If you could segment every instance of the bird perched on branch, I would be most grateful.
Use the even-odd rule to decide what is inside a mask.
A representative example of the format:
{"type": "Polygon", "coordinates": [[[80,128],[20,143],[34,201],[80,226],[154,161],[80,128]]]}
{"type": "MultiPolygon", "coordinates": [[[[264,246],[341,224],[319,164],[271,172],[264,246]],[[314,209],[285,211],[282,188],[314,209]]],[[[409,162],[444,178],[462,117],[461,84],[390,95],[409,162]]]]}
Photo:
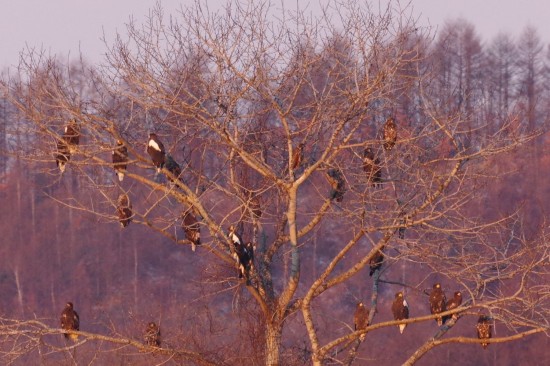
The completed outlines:
{"type": "Polygon", "coordinates": [[[150,322],[147,326],[145,331],[144,340],[145,344],[149,346],[160,347],[161,347],[161,336],[160,327],[154,322],[150,322]]]}
{"type": "MultiPolygon", "coordinates": [[[[456,291],[458,292],[454,292],[453,298],[449,299],[446,304],[446,311],[454,309],[460,306],[462,302],[462,295],[460,291],[456,291]]],[[[450,318],[457,319],[457,315],[456,313],[451,315],[447,315],[443,317],[443,323],[446,323],[450,318]]]]}
{"type": "Polygon", "coordinates": [[[382,253],[383,248],[381,249],[376,251],[376,253],[370,258],[369,263],[370,269],[369,276],[372,276],[375,272],[375,271],[380,269],[382,266],[384,260],[384,256],[383,251],[382,253]]]}
{"type": "MultiPolygon", "coordinates": [[[[479,339],[489,340],[492,336],[492,331],[490,321],[491,321],[491,317],[484,315],[480,315],[480,316],[476,325],[477,334],[479,339]]],[[[481,344],[484,349],[488,348],[489,342],[482,342],[481,344]]]]}
{"type": "Polygon", "coordinates": [[[363,157],[363,169],[367,175],[367,179],[368,183],[375,187],[381,184],[382,180],[382,176],[381,171],[380,162],[379,158],[375,157],[375,155],[370,147],[364,150],[363,157]]]}
{"type": "Polygon", "coordinates": [[[384,141],[383,146],[386,151],[389,151],[395,146],[397,138],[397,132],[396,125],[394,119],[391,117],[386,120],[386,121],[383,127],[383,133],[384,141]]]}
{"type": "Polygon", "coordinates": [[[171,174],[174,178],[168,175],[167,178],[168,176],[169,181],[173,183],[175,179],[176,181],[181,176],[182,172],[180,165],[175,161],[171,155],[167,155],[166,157],[165,166],[166,168],[171,174]]]}
{"type": "Polygon", "coordinates": [[[150,132],[146,150],[150,157],[157,170],[157,173],[159,173],[165,164],[166,157],[165,148],[163,144],[155,133],[151,133],[150,132]]]}
{"type": "Polygon", "coordinates": [[[192,245],[192,251],[195,251],[197,245],[201,245],[200,230],[200,226],[198,221],[191,211],[190,207],[183,215],[183,220],[182,227],[185,233],[186,239],[190,241],[192,245]]]}
{"type": "Polygon", "coordinates": [[[238,267],[239,273],[239,278],[248,278],[248,274],[251,267],[252,262],[253,258],[253,252],[254,248],[250,242],[245,245],[241,237],[237,234],[234,226],[233,225],[229,227],[229,237],[233,244],[233,256],[236,261],[238,267]]]}
{"type": "MultiPolygon", "coordinates": [[[[409,318],[409,309],[407,301],[406,301],[402,292],[396,292],[395,299],[392,305],[392,312],[395,320],[401,320],[409,318]]],[[[401,334],[402,334],[408,324],[399,324],[398,327],[401,334]]]]}
{"type": "MultiPolygon", "coordinates": [[[[431,314],[438,314],[442,312],[446,311],[446,297],[441,287],[440,283],[435,283],[430,294],[429,299],[431,314]]],[[[441,316],[435,319],[439,327],[444,323],[441,316]]]]}
{"type": "Polygon", "coordinates": [[[301,164],[303,160],[304,156],[304,151],[305,143],[299,143],[293,154],[291,167],[293,171],[294,170],[297,169],[301,164]]]}
{"type": "Polygon", "coordinates": [[[131,203],[127,194],[121,193],[118,198],[117,212],[120,224],[123,228],[129,225],[132,220],[132,215],[133,215],[131,203]]]}
{"type": "MultiPolygon", "coordinates": [[[[79,322],[79,317],[78,313],[74,309],[72,302],[67,302],[62,312],[60,320],[61,328],[68,331],[78,331],[80,323],[79,322]]],[[[68,333],[64,333],[65,338],[76,342],[78,338],[77,334],[68,333]]]]}
{"type": "Polygon", "coordinates": [[[116,140],[117,145],[112,153],[112,161],[114,168],[119,180],[122,182],[127,169],[128,155],[128,151],[122,140],[116,140]]]}
{"type": "MultiPolygon", "coordinates": [[[[356,310],[354,316],[354,330],[363,330],[367,328],[369,324],[368,319],[368,314],[369,312],[362,302],[359,302],[356,307],[356,310]]],[[[362,334],[360,337],[360,339],[362,342],[365,338],[366,334],[362,334]]]]}
{"type": "Polygon", "coordinates": [[[342,202],[344,194],[346,191],[346,183],[343,175],[341,169],[329,169],[326,173],[326,177],[331,187],[330,199],[334,199],[338,202],[342,202]]]}
{"type": "Polygon", "coordinates": [[[71,119],[64,129],[64,132],[61,138],[57,141],[56,146],[56,152],[54,156],[56,160],[56,164],[62,173],[65,171],[66,165],[72,156],[70,155],[75,153],[80,140],[80,127],[75,119],[71,119]]]}

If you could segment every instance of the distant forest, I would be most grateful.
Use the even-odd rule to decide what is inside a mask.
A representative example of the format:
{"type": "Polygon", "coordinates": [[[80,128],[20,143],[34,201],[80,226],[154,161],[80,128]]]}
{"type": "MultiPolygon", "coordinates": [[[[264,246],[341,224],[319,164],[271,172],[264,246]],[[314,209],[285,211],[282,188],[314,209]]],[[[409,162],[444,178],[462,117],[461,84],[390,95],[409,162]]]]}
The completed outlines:
{"type": "Polygon", "coordinates": [[[352,16],[362,8],[339,8],[351,21],[344,31],[329,27],[327,18],[315,26],[299,16],[301,32],[267,17],[261,5],[236,6],[232,1],[231,10],[210,18],[195,9],[184,14],[180,24],[165,23],[158,8],[145,25],[129,23],[127,32],[109,48],[103,67],[81,61],[67,64],[39,53],[22,54],[20,69],[4,73],[0,83],[0,294],[0,363],[10,364],[231,365],[433,364],[492,365],[542,365],[550,362],[550,247],[548,243],[548,203],[550,199],[550,158],[547,145],[550,114],[550,46],[543,43],[536,29],[527,27],[520,35],[502,34],[484,42],[473,25],[464,19],[447,21],[434,35],[389,11],[364,23],[352,16]],[[463,307],[439,330],[434,317],[410,322],[401,335],[394,322],[391,308],[397,291],[404,291],[412,318],[430,316],[429,294],[435,282],[441,283],[449,300],[455,291],[462,291],[463,307]],[[74,349],[61,335],[59,318],[66,303],[71,301],[80,316],[81,337],[74,349]],[[79,123],[80,142],[62,174],[57,165],[64,128],[72,118],[79,123]],[[481,314],[491,315],[492,337],[505,339],[484,349],[477,341],[476,323],[481,314]],[[120,182],[110,160],[118,139],[130,151],[126,176],[120,182]],[[146,151],[149,132],[155,132],[165,145],[160,174],[146,151]],[[201,242],[193,252],[185,230],[184,212],[192,212],[200,224],[201,242]],[[160,325],[163,348],[143,346],[144,332],[150,321],[160,325]],[[254,247],[254,256],[243,265],[242,249],[232,235],[231,226],[254,247]],[[126,193],[132,204],[131,222],[124,228],[120,222],[120,197],[126,193]],[[367,305],[369,329],[353,323],[359,301],[367,305]],[[389,146],[383,125],[393,118],[398,136],[389,146]],[[376,253],[382,253],[381,266],[375,266],[376,253]]]}

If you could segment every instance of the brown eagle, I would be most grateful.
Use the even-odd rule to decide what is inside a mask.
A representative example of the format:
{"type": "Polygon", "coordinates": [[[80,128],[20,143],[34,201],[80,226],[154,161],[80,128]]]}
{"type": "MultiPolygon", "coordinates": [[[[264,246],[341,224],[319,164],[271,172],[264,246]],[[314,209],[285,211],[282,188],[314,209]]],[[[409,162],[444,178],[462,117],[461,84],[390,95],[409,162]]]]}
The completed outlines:
{"type": "MultiPolygon", "coordinates": [[[[368,310],[361,301],[356,305],[356,310],[354,316],[354,330],[364,330],[369,325],[368,320],[369,311],[368,310]]],[[[360,337],[361,341],[365,339],[366,334],[362,334],[360,337]]]]}
{"type": "Polygon", "coordinates": [[[383,127],[383,135],[384,141],[383,146],[386,151],[390,151],[395,145],[397,140],[397,134],[396,125],[394,119],[391,117],[386,120],[386,121],[383,127]]]}
{"type": "Polygon", "coordinates": [[[157,170],[158,174],[164,166],[166,158],[165,148],[163,144],[160,140],[155,133],[150,133],[147,145],[146,152],[150,155],[151,159],[157,170]]]}
{"type": "Polygon", "coordinates": [[[123,181],[127,169],[128,157],[128,151],[122,140],[116,140],[117,145],[112,153],[112,162],[116,173],[118,177],[119,181],[123,181]]]}
{"type": "Polygon", "coordinates": [[[192,251],[195,251],[197,245],[201,245],[200,232],[200,227],[199,223],[196,218],[189,208],[183,215],[183,220],[182,227],[185,233],[186,239],[190,241],[192,245],[192,251]]]}
{"type": "Polygon", "coordinates": [[[56,147],[56,151],[54,155],[56,162],[57,167],[60,169],[61,173],[65,172],[66,165],[70,159],[71,155],[76,151],[76,147],[79,143],[80,137],[80,128],[78,124],[75,119],[71,119],[64,129],[64,132],[61,138],[57,142],[56,147]]]}
{"type": "Polygon", "coordinates": [[[291,166],[292,170],[297,169],[301,164],[303,160],[304,156],[304,152],[303,150],[305,146],[305,143],[300,143],[295,150],[292,158],[292,162],[291,166]]]}
{"type": "MultiPolygon", "coordinates": [[[[491,318],[488,316],[484,315],[480,315],[480,316],[476,325],[477,334],[479,339],[490,339],[492,336],[491,324],[490,323],[491,318]]],[[[489,342],[483,342],[484,343],[480,343],[485,350],[489,344],[489,342]]]]}
{"type": "MultiPolygon", "coordinates": [[[[454,292],[453,298],[449,299],[446,304],[446,311],[454,309],[460,306],[462,302],[462,295],[460,291],[455,291],[457,292],[454,292]]],[[[446,323],[451,317],[456,320],[457,318],[457,313],[443,317],[443,323],[446,323]]]]}
{"type": "Polygon", "coordinates": [[[154,322],[150,322],[147,326],[145,331],[144,340],[145,344],[149,346],[160,347],[161,347],[161,336],[160,327],[154,322]]]}
{"type": "MultiPolygon", "coordinates": [[[[68,331],[79,331],[79,317],[78,313],[74,310],[72,302],[67,302],[62,312],[60,320],[61,328],[68,331]]],[[[76,342],[78,338],[77,334],[68,333],[64,333],[65,338],[76,342]]]]}
{"type": "Polygon", "coordinates": [[[379,158],[375,157],[374,153],[370,147],[364,150],[363,157],[363,169],[367,175],[367,179],[368,183],[375,187],[382,183],[382,178],[381,171],[380,162],[379,158]]]}
{"type": "Polygon", "coordinates": [[[133,215],[131,203],[127,194],[123,193],[119,195],[118,200],[117,212],[120,224],[123,228],[129,225],[132,220],[132,215],[133,215]]]}
{"type": "MultiPolygon", "coordinates": [[[[431,314],[438,314],[442,312],[446,311],[446,297],[441,287],[440,283],[435,283],[429,297],[429,299],[431,314]]],[[[444,323],[441,316],[435,319],[439,327],[444,323]]]]}
{"type": "Polygon", "coordinates": [[[376,251],[376,253],[370,258],[369,263],[370,269],[369,276],[372,276],[375,272],[375,271],[379,270],[382,266],[384,258],[384,255],[382,251],[383,247],[382,249],[376,251]]]}
{"type": "MultiPolygon", "coordinates": [[[[392,312],[395,320],[401,320],[409,318],[409,309],[407,301],[405,300],[402,292],[396,292],[395,299],[392,305],[392,312]]],[[[401,334],[402,334],[408,324],[399,324],[398,327],[401,334]]]]}
{"type": "Polygon", "coordinates": [[[345,180],[341,170],[332,168],[333,169],[329,169],[326,173],[326,177],[331,187],[330,198],[342,203],[344,194],[347,190],[345,180]]]}

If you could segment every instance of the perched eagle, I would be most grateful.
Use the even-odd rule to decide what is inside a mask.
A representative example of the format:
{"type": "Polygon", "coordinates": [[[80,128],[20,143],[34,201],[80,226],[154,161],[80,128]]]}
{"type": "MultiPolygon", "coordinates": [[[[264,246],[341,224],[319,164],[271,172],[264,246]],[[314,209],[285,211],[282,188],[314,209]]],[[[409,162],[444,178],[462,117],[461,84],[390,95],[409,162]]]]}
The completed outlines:
{"type": "MultiPolygon", "coordinates": [[[[356,310],[354,316],[354,330],[364,330],[369,325],[368,320],[369,312],[362,302],[359,302],[356,307],[356,310]]],[[[365,338],[366,334],[361,334],[360,338],[362,342],[365,338]]]]}
{"type": "Polygon", "coordinates": [[[380,162],[379,158],[375,157],[374,153],[370,147],[364,150],[363,157],[363,169],[367,175],[367,181],[374,187],[380,185],[382,181],[380,162]]]}
{"type": "Polygon", "coordinates": [[[292,158],[292,162],[291,166],[292,170],[294,170],[298,168],[301,164],[303,160],[304,156],[304,152],[303,150],[305,146],[305,143],[300,143],[295,150],[292,158]]]}
{"type": "Polygon", "coordinates": [[[67,162],[70,160],[70,152],[68,147],[65,141],[64,140],[60,140],[58,141],[57,142],[57,150],[54,156],[56,160],[56,165],[60,170],[62,174],[65,170],[67,162]]]}
{"type": "Polygon", "coordinates": [[[174,178],[173,178],[169,175],[167,176],[170,182],[174,183],[174,180],[179,178],[182,172],[180,165],[173,159],[171,155],[167,155],[166,158],[165,166],[166,168],[171,174],[174,178]]]}
{"type": "Polygon", "coordinates": [[[183,215],[183,220],[182,227],[185,233],[186,239],[190,241],[192,245],[192,250],[195,251],[197,245],[201,245],[200,232],[200,227],[199,223],[196,218],[189,208],[183,215]]]}
{"type": "Polygon", "coordinates": [[[241,237],[237,234],[234,226],[233,225],[229,227],[229,236],[233,244],[233,256],[237,264],[239,272],[239,278],[248,277],[247,275],[252,263],[253,255],[253,248],[251,243],[248,243],[245,245],[241,237]]]}
{"type": "Polygon", "coordinates": [[[394,119],[391,117],[386,120],[386,121],[383,127],[383,135],[384,141],[383,146],[386,151],[390,151],[394,146],[396,142],[397,138],[397,134],[396,125],[394,119]]]}
{"type": "Polygon", "coordinates": [[[146,150],[151,158],[153,163],[157,169],[158,174],[164,166],[166,158],[165,148],[162,142],[160,141],[155,133],[151,133],[150,132],[146,150]]]}
{"type": "Polygon", "coordinates": [[[382,266],[384,258],[384,253],[383,255],[382,249],[378,250],[377,250],[375,254],[370,258],[369,263],[370,269],[369,276],[372,276],[375,272],[375,271],[379,270],[382,266]]]}
{"type": "MultiPolygon", "coordinates": [[[[460,291],[456,291],[458,292],[454,292],[454,297],[447,301],[446,306],[446,311],[454,309],[460,306],[462,302],[462,295],[460,291]]],[[[448,315],[444,317],[443,318],[443,323],[446,323],[451,317],[456,320],[457,319],[457,315],[455,314],[451,314],[453,315],[448,315]]]]}
{"type": "Polygon", "coordinates": [[[132,215],[133,215],[131,203],[127,194],[123,193],[119,195],[118,200],[117,212],[119,219],[120,224],[123,228],[129,225],[132,220],[132,215]]]}
{"type": "Polygon", "coordinates": [[[54,156],[56,160],[56,164],[62,173],[65,171],[66,165],[70,158],[72,153],[76,152],[76,147],[79,143],[80,137],[80,128],[78,124],[75,119],[71,119],[67,125],[65,126],[63,136],[57,141],[56,148],[56,152],[54,156]]]}
{"type": "Polygon", "coordinates": [[[147,326],[145,331],[144,340],[145,344],[149,346],[160,347],[161,345],[161,336],[160,327],[154,322],[150,322],[147,326]]]}
{"type": "MultiPolygon", "coordinates": [[[[491,326],[490,322],[491,318],[490,317],[485,315],[481,315],[478,320],[478,321],[476,325],[477,334],[479,339],[490,339],[492,336],[491,326]]],[[[489,344],[489,342],[483,342],[484,343],[480,343],[485,350],[489,344]]]]}
{"type": "MultiPolygon", "coordinates": [[[[446,311],[446,297],[441,287],[440,283],[435,283],[429,297],[429,299],[431,314],[438,314],[442,312],[446,311]]],[[[435,318],[439,327],[444,323],[441,317],[435,318]]]]}
{"type": "MultiPolygon", "coordinates": [[[[72,302],[67,302],[62,312],[60,320],[62,329],[70,331],[76,330],[77,332],[79,329],[79,317],[78,313],[74,310],[72,302]]],[[[65,338],[76,342],[78,338],[77,334],[64,333],[65,338]]]]}
{"type": "Polygon", "coordinates": [[[112,162],[116,173],[118,177],[119,181],[123,181],[127,169],[128,157],[128,151],[122,140],[117,140],[117,145],[112,153],[112,162]]]}
{"type": "MultiPolygon", "coordinates": [[[[407,301],[405,300],[402,292],[396,292],[395,299],[392,305],[392,312],[395,320],[401,320],[409,318],[409,309],[407,301]]],[[[399,324],[398,327],[401,335],[408,324],[399,324]]]]}
{"type": "Polygon", "coordinates": [[[326,173],[326,177],[331,187],[330,199],[334,199],[338,202],[342,202],[344,194],[347,190],[345,180],[341,170],[332,168],[334,169],[329,169],[326,173]]]}
{"type": "Polygon", "coordinates": [[[65,127],[63,137],[63,139],[66,143],[71,153],[76,153],[76,146],[79,145],[80,139],[80,127],[77,121],[73,117],[65,127]]]}

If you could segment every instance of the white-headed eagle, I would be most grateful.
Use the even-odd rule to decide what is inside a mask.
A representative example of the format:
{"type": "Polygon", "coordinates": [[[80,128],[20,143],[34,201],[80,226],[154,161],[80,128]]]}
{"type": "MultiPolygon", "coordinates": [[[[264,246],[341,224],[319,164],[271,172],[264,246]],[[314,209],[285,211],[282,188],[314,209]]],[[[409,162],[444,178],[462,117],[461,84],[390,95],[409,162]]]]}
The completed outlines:
{"type": "MultiPolygon", "coordinates": [[[[409,309],[407,301],[406,301],[402,292],[396,292],[395,299],[392,305],[392,311],[394,320],[401,320],[409,318],[409,309]]],[[[401,334],[402,334],[408,324],[399,324],[398,327],[401,334]]]]}
{"type": "MultiPolygon", "coordinates": [[[[442,312],[446,311],[446,297],[441,287],[440,283],[435,283],[430,294],[429,299],[431,314],[438,314],[442,312]]],[[[441,316],[435,319],[439,327],[444,323],[441,316]]]]}
{"type": "MultiPolygon", "coordinates": [[[[480,315],[480,316],[476,325],[477,334],[479,339],[490,339],[492,336],[491,322],[490,324],[491,318],[488,316],[484,315],[480,315]]],[[[481,344],[484,349],[488,348],[489,342],[482,342],[481,344]]]]}
{"type": "Polygon", "coordinates": [[[131,203],[127,194],[123,193],[119,195],[117,203],[117,212],[120,224],[123,228],[129,225],[132,220],[132,215],[133,215],[131,203]]]}
{"type": "Polygon", "coordinates": [[[242,239],[236,232],[235,228],[232,224],[229,228],[229,237],[233,245],[233,256],[236,261],[238,267],[239,273],[239,279],[244,277],[248,279],[248,274],[250,269],[252,265],[253,257],[253,253],[254,249],[251,243],[244,244],[242,239]]]}
{"type": "MultiPolygon", "coordinates": [[[[68,331],[79,330],[79,317],[78,313],[74,310],[72,302],[67,302],[62,312],[60,320],[61,328],[68,331]]],[[[65,338],[73,341],[77,341],[78,335],[76,334],[64,333],[65,338]]]]}
{"type": "Polygon", "coordinates": [[[158,174],[164,166],[166,158],[165,148],[163,144],[160,140],[155,133],[151,133],[150,132],[146,150],[150,157],[157,170],[158,174]]]}
{"type": "Polygon", "coordinates": [[[112,153],[112,161],[114,169],[118,177],[119,181],[123,181],[127,169],[128,157],[128,151],[122,140],[116,140],[117,145],[112,153]]]}
{"type": "Polygon", "coordinates": [[[70,160],[71,154],[75,153],[80,140],[80,127],[78,123],[75,119],[71,119],[64,129],[64,132],[61,138],[57,141],[56,148],[56,152],[54,156],[56,160],[56,164],[62,173],[65,171],[66,165],[69,160],[70,160]]]}
{"type": "Polygon", "coordinates": [[[149,346],[160,347],[161,347],[161,336],[160,327],[154,322],[150,322],[147,326],[145,331],[144,340],[145,344],[149,346]]]}
{"type": "Polygon", "coordinates": [[[383,127],[383,135],[384,141],[383,145],[385,150],[389,151],[395,146],[397,139],[397,132],[396,125],[394,119],[391,117],[386,120],[386,121],[383,127]]]}

